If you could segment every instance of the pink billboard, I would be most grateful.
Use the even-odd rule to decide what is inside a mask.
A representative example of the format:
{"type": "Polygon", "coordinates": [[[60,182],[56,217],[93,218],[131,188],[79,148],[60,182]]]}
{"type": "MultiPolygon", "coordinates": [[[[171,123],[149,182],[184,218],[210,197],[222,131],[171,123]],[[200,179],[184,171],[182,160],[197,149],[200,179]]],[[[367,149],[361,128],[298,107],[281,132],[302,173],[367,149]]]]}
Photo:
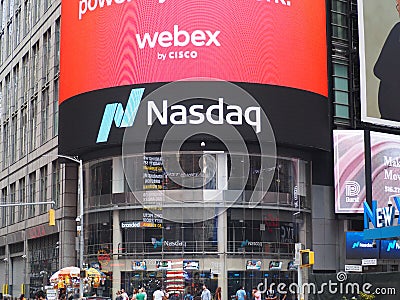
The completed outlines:
{"type": "Polygon", "coordinates": [[[335,193],[335,213],[363,213],[363,203],[366,199],[365,178],[365,159],[364,136],[364,131],[360,130],[336,130],[333,132],[334,142],[334,171],[335,193]]]}
{"type": "MultiPolygon", "coordinates": [[[[378,207],[386,207],[389,200],[395,196],[400,196],[400,136],[385,133],[371,132],[371,165],[372,195],[372,199],[378,201],[378,207]]],[[[395,203],[391,200],[393,205],[395,203]]]]}

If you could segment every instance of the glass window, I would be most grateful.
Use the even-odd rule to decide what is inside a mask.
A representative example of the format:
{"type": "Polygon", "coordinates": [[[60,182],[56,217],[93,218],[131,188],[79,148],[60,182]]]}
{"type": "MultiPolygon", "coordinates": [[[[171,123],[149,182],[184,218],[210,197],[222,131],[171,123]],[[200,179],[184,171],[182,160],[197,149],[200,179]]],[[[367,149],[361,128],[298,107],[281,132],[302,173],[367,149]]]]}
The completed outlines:
{"type": "Polygon", "coordinates": [[[30,21],[31,13],[30,6],[30,2],[29,0],[25,0],[24,3],[24,20],[23,33],[24,37],[26,36],[30,29],[30,21]]]}
{"type": "Polygon", "coordinates": [[[12,92],[12,85],[11,78],[10,74],[7,74],[5,78],[5,91],[3,107],[3,118],[6,119],[9,117],[9,107],[11,102],[12,92]]]}
{"type": "Polygon", "coordinates": [[[55,25],[55,39],[54,52],[55,50],[54,57],[54,70],[55,74],[58,74],[59,70],[60,58],[60,19],[57,19],[55,25]]]}
{"type": "Polygon", "coordinates": [[[345,118],[349,119],[347,118],[351,117],[349,115],[349,107],[347,106],[337,104],[335,107],[335,116],[345,118]]]}
{"type": "Polygon", "coordinates": [[[22,73],[23,71],[22,78],[22,88],[23,96],[22,103],[26,103],[28,101],[29,97],[29,53],[28,53],[23,57],[22,62],[22,69],[23,67],[22,73]]]}
{"type": "Polygon", "coordinates": [[[349,89],[349,84],[348,79],[344,78],[340,78],[336,77],[334,79],[334,88],[337,89],[345,91],[348,91],[349,89]]]}
{"type": "Polygon", "coordinates": [[[93,196],[111,194],[112,188],[112,160],[108,160],[96,164],[91,167],[90,173],[91,177],[90,176],[91,181],[90,186],[91,190],[90,195],[93,196]]]}
{"type": "Polygon", "coordinates": [[[339,91],[335,91],[334,94],[335,98],[335,102],[340,104],[344,104],[348,105],[349,103],[349,93],[347,92],[339,91]]]}
{"type": "Polygon", "coordinates": [[[20,149],[20,156],[21,158],[25,156],[26,155],[27,143],[28,123],[27,107],[25,106],[21,109],[20,128],[20,141],[19,145],[20,149]]]}
{"type": "Polygon", "coordinates": [[[343,40],[347,40],[348,38],[348,29],[349,28],[336,25],[332,25],[332,34],[334,38],[337,38],[343,40]]]}
{"type": "Polygon", "coordinates": [[[47,135],[48,130],[48,126],[49,108],[49,89],[47,86],[42,92],[41,112],[41,144],[43,144],[47,141],[48,133],[47,135]]]}
{"type": "MultiPolygon", "coordinates": [[[[47,170],[47,166],[43,166],[45,167],[40,168],[40,175],[39,194],[39,202],[47,202],[47,175],[48,177],[47,170]]],[[[46,212],[47,204],[42,204],[39,209],[39,213],[41,213],[41,214],[46,212]]]]}
{"type": "Polygon", "coordinates": [[[278,254],[282,257],[292,258],[294,254],[294,244],[298,239],[298,224],[294,222],[292,212],[262,209],[230,209],[228,212],[228,252],[233,254],[238,253],[262,253],[267,255],[278,254]]]}
{"type": "Polygon", "coordinates": [[[39,74],[39,43],[36,43],[32,48],[32,57],[31,80],[31,89],[33,90],[33,94],[37,93],[38,92],[39,74]]]}
{"type": "Polygon", "coordinates": [[[10,162],[13,163],[16,161],[17,157],[17,114],[13,115],[11,122],[11,126],[10,143],[10,162]]]}
{"type": "Polygon", "coordinates": [[[58,104],[59,98],[59,80],[58,78],[54,80],[54,86],[53,105],[53,137],[58,135],[58,116],[59,102],[58,104]]]}
{"type": "MultiPolygon", "coordinates": [[[[0,223],[1,227],[5,227],[7,223],[6,224],[7,216],[7,208],[5,207],[0,207],[1,213],[0,223]]],[[[3,205],[7,203],[8,199],[7,191],[7,187],[6,187],[1,190],[1,200],[3,205]]]]}
{"type": "MultiPolygon", "coordinates": [[[[19,181],[19,202],[21,203],[25,203],[26,201],[26,193],[25,178],[21,178],[19,181]]],[[[25,213],[26,207],[24,206],[20,206],[19,209],[19,221],[23,221],[25,218],[25,213]]]]}
{"type": "Polygon", "coordinates": [[[16,112],[18,104],[18,99],[19,93],[18,95],[19,87],[19,65],[17,64],[13,69],[13,93],[12,95],[10,109],[11,107],[11,113],[12,113],[16,112]]]}
{"type": "MultiPolygon", "coordinates": [[[[30,203],[35,203],[36,201],[36,176],[35,172],[34,172],[29,175],[29,198],[28,198],[30,203]]],[[[28,217],[30,218],[35,216],[35,205],[29,205],[28,208],[28,217]]]]}
{"type": "Polygon", "coordinates": [[[344,78],[348,78],[348,66],[343,64],[334,63],[333,68],[334,77],[335,76],[344,77],[344,78]]]}
{"type": "Polygon", "coordinates": [[[59,237],[57,233],[52,235],[43,237],[43,238],[32,239],[28,245],[29,256],[26,262],[29,262],[29,296],[28,297],[33,299],[35,297],[35,293],[43,287],[43,285],[50,285],[49,279],[51,275],[55,273],[60,267],[59,262],[59,253],[60,249],[59,244],[59,237]]]}
{"type": "Polygon", "coordinates": [[[37,107],[37,97],[33,97],[30,102],[29,124],[29,151],[33,151],[36,147],[36,129],[37,107]]]}
{"type": "Polygon", "coordinates": [[[56,161],[52,163],[52,201],[56,202],[55,203],[54,205],[56,209],[57,208],[58,208],[60,204],[60,189],[61,191],[60,182],[60,172],[59,163],[56,161]]]}
{"type": "Polygon", "coordinates": [[[14,49],[19,45],[20,41],[20,35],[21,17],[21,13],[19,9],[16,12],[15,17],[15,21],[14,38],[14,49]]]}
{"type": "MultiPolygon", "coordinates": [[[[163,218],[163,211],[134,210],[121,213],[121,224],[123,245],[122,252],[132,255],[139,253],[154,253],[167,252],[175,255],[181,257],[183,253],[216,253],[218,249],[217,246],[217,219],[212,219],[201,221],[194,221],[187,223],[173,222],[163,218]]],[[[187,214],[189,210],[174,209],[173,215],[183,214],[187,214]]],[[[197,213],[190,209],[190,217],[197,213]]]]}
{"type": "Polygon", "coordinates": [[[8,140],[9,134],[9,123],[7,122],[6,121],[3,125],[3,169],[7,167],[8,166],[9,150],[9,142],[8,144],[9,138],[8,140]]]}
{"type": "Polygon", "coordinates": [[[41,4],[41,0],[35,0],[31,2],[33,6],[32,8],[33,12],[32,19],[33,17],[33,22],[34,24],[39,20],[40,16],[40,10],[41,4]]]}
{"type": "MultiPolygon", "coordinates": [[[[10,204],[15,204],[16,202],[16,184],[14,183],[10,185],[10,195],[9,200],[10,204]]],[[[16,208],[16,207],[12,205],[10,205],[9,210],[9,224],[14,224],[16,220],[16,214],[15,216],[16,208]]]]}
{"type": "Polygon", "coordinates": [[[51,29],[48,29],[46,33],[44,34],[43,39],[43,59],[42,63],[43,65],[42,69],[43,75],[43,82],[44,84],[50,81],[50,66],[51,46],[51,29]]]}
{"type": "MultiPolygon", "coordinates": [[[[102,254],[110,254],[112,251],[112,230],[112,214],[111,210],[106,212],[102,212],[90,214],[90,216],[85,222],[87,230],[85,230],[85,239],[88,243],[87,245],[88,249],[87,254],[95,254],[96,256],[102,254]]],[[[119,248],[123,246],[120,244],[119,248]]]]}

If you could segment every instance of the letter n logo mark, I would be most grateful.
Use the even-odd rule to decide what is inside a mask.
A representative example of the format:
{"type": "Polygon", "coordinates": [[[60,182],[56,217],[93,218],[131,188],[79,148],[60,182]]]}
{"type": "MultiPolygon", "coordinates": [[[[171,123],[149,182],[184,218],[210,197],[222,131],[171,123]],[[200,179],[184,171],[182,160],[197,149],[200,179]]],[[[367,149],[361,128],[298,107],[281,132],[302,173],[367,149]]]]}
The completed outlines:
{"type": "Polygon", "coordinates": [[[125,112],[121,103],[112,103],[106,105],[101,123],[96,142],[97,143],[107,142],[113,121],[114,121],[116,128],[122,128],[131,127],[134,123],[139,106],[141,100],[145,89],[143,88],[139,88],[137,89],[132,89],[126,107],[125,112]]]}

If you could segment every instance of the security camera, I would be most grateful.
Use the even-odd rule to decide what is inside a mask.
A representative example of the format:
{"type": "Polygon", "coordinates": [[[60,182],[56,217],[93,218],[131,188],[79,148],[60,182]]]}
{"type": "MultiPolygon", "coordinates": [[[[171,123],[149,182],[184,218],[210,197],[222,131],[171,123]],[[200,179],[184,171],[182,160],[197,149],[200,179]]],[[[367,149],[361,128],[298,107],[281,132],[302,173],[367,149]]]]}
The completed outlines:
{"type": "Polygon", "coordinates": [[[27,258],[27,256],[25,254],[21,256],[23,259],[27,258]]]}

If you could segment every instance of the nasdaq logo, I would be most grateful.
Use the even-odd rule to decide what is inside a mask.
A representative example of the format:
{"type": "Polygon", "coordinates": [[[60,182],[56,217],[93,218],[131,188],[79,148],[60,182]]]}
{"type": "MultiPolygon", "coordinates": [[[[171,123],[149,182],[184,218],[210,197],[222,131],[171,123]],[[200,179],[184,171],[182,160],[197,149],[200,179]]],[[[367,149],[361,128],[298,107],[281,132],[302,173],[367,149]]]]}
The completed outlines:
{"type": "Polygon", "coordinates": [[[376,248],[376,243],[375,245],[372,241],[371,243],[369,242],[362,242],[358,241],[358,242],[353,243],[352,249],[361,248],[376,248]]]}
{"type": "Polygon", "coordinates": [[[155,249],[159,247],[162,247],[163,246],[164,238],[163,238],[160,240],[159,241],[155,238],[150,238],[152,239],[152,243],[154,248],[155,249]]]}
{"type": "Polygon", "coordinates": [[[145,89],[143,88],[139,88],[137,89],[132,89],[125,110],[124,109],[122,103],[115,103],[107,104],[105,108],[101,124],[99,130],[97,138],[96,143],[100,143],[107,142],[111,127],[114,121],[116,128],[124,128],[133,126],[139,106],[141,100],[145,89]]]}
{"type": "Polygon", "coordinates": [[[392,241],[389,243],[386,251],[389,252],[392,250],[400,250],[400,245],[398,241],[394,240],[395,241],[392,241]]]}

